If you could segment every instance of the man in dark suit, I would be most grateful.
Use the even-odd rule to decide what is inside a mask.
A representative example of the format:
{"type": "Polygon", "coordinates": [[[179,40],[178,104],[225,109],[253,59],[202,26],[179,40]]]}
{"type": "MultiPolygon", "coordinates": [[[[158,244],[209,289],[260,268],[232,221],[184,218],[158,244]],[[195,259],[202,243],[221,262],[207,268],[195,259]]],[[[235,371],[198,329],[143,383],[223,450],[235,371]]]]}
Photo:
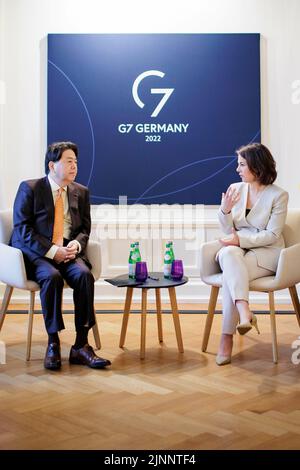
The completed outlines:
{"type": "Polygon", "coordinates": [[[86,365],[93,368],[103,368],[110,365],[110,361],[97,356],[88,342],[88,331],[95,324],[94,305],[94,279],[90,270],[91,265],[85,254],[91,227],[89,193],[87,188],[74,182],[77,172],[78,147],[72,142],[60,142],[49,145],[46,153],[45,162],[46,177],[22,182],[18,190],[14,205],[14,227],[11,239],[11,245],[22,250],[29,279],[35,280],[40,285],[40,295],[45,324],[48,335],[48,343],[44,363],[45,368],[53,370],[61,369],[60,342],[58,332],[64,328],[61,306],[64,281],[74,290],[73,294],[75,311],[76,340],[70,351],[69,363],[86,365]]]}

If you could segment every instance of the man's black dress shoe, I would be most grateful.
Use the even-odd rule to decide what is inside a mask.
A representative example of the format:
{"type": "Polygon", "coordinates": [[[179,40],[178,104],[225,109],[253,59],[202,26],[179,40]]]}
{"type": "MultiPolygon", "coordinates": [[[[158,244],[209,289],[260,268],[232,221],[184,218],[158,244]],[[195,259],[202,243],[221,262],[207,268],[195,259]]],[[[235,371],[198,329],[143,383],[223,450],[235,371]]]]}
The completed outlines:
{"type": "Polygon", "coordinates": [[[111,365],[110,361],[97,356],[94,351],[92,347],[88,344],[79,349],[75,349],[72,345],[70,352],[69,361],[71,364],[75,364],[86,365],[92,368],[100,369],[105,367],[111,365]]]}
{"type": "Polygon", "coordinates": [[[47,348],[44,361],[44,366],[46,369],[53,370],[57,370],[61,368],[61,360],[60,345],[57,343],[49,343],[47,347],[47,348]]]}

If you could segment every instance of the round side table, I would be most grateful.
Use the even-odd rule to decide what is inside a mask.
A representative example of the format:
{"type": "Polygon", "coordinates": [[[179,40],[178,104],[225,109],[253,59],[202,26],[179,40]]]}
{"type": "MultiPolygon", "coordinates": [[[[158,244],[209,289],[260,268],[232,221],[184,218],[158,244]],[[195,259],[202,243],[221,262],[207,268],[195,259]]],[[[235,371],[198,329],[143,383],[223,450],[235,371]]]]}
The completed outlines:
{"type": "Polygon", "coordinates": [[[119,346],[120,348],[124,347],[130,311],[133,292],[133,288],[142,289],[141,313],[141,332],[140,355],[141,360],[145,358],[146,332],[147,302],[147,293],[149,289],[155,289],[158,333],[159,342],[163,342],[162,319],[160,290],[166,288],[168,289],[171,307],[177,342],[179,352],[183,353],[184,351],[179,317],[177,303],[175,288],[188,282],[188,279],[185,275],[181,280],[165,279],[162,272],[150,272],[147,280],[142,283],[136,281],[128,278],[128,274],[123,275],[110,279],[106,279],[107,282],[119,287],[127,287],[122,324],[119,346]]]}

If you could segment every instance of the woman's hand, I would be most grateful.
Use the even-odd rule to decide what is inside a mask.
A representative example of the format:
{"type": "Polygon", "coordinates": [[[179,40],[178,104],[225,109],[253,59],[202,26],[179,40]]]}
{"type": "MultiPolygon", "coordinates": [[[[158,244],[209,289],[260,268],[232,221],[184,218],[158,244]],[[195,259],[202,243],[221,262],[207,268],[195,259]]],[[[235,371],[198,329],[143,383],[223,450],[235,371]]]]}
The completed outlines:
{"type": "Polygon", "coordinates": [[[224,195],[224,193],[222,193],[221,209],[224,214],[226,214],[230,213],[235,204],[239,201],[241,196],[239,192],[236,189],[229,187],[224,195]]]}
{"type": "Polygon", "coordinates": [[[230,237],[219,239],[220,243],[224,246],[240,246],[240,243],[239,238],[235,229],[233,227],[232,230],[232,234],[230,237]]]}

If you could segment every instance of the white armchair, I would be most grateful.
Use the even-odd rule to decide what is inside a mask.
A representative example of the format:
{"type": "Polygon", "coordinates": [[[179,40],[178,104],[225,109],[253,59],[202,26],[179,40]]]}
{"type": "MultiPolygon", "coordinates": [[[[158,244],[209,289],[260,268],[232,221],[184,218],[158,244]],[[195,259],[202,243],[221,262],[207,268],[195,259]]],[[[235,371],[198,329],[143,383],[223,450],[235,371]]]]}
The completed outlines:
{"type": "MultiPolygon", "coordinates": [[[[268,292],[269,298],[273,359],[274,363],[278,363],[278,354],[275,315],[274,291],[288,288],[298,322],[300,328],[300,306],[296,288],[296,284],[300,282],[300,209],[289,209],[286,222],[283,233],[286,247],[281,251],[276,274],[272,276],[263,277],[250,282],[250,291],[268,292]]],[[[200,251],[200,275],[204,283],[212,286],[211,291],[202,345],[202,352],[206,351],[214,315],[217,300],[220,287],[222,287],[222,273],[219,265],[215,260],[215,256],[220,247],[219,241],[213,241],[202,244],[200,251]]]]}
{"type": "MultiPolygon", "coordinates": [[[[30,360],[33,321],[35,298],[35,293],[40,290],[39,285],[35,282],[27,279],[26,271],[23,256],[21,250],[8,245],[13,226],[13,217],[12,210],[0,211],[0,282],[6,284],[6,287],[0,312],[0,331],[1,331],[13,290],[15,288],[26,290],[30,291],[30,302],[28,314],[27,350],[26,355],[26,361],[30,360]]],[[[95,280],[99,279],[101,271],[101,250],[99,242],[89,240],[87,248],[87,255],[92,264],[92,273],[95,280]]],[[[96,319],[93,331],[96,347],[100,349],[101,345],[98,327],[96,319]]],[[[68,287],[66,283],[64,287],[68,287]]]]}

